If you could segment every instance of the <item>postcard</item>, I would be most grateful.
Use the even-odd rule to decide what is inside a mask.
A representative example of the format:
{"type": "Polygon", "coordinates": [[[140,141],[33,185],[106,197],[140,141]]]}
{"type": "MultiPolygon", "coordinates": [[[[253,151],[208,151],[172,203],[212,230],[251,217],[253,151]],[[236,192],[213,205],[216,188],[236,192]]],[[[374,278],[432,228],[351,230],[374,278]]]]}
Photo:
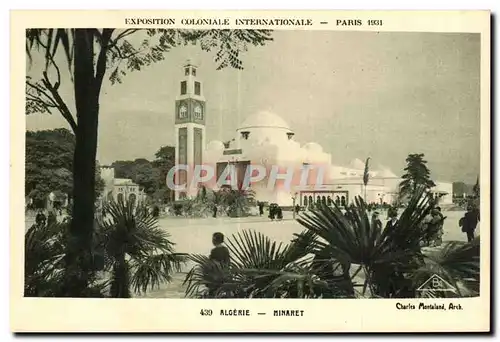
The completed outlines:
{"type": "Polygon", "coordinates": [[[490,11],[129,11],[11,11],[11,110],[11,305],[11,330],[15,332],[489,332],[491,324],[490,143],[490,11]]]}

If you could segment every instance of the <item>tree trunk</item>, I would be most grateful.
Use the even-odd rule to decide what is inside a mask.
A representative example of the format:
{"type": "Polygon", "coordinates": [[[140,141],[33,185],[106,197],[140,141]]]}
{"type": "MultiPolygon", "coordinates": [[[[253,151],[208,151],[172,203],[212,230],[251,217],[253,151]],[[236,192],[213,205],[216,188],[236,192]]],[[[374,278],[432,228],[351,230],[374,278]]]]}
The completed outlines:
{"type": "Polygon", "coordinates": [[[110,291],[110,296],[113,298],[131,298],[130,287],[130,280],[129,269],[125,259],[125,254],[123,253],[115,259],[118,259],[113,267],[112,281],[110,291]]]}
{"type": "Polygon", "coordinates": [[[99,89],[96,85],[94,74],[94,64],[93,33],[87,29],[75,29],[74,82],[77,121],[76,142],[74,155],[73,176],[73,209],[68,250],[66,258],[67,264],[67,273],[65,295],[72,297],[85,297],[93,269],[92,264],[92,238],[94,227],[95,195],[95,175],[99,102],[99,89]]]}

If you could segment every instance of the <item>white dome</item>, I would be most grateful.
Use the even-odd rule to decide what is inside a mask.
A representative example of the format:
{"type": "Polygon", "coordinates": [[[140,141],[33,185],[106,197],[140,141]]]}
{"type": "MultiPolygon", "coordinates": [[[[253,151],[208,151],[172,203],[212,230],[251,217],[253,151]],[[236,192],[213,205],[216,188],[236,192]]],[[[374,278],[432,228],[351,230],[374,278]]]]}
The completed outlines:
{"type": "Polygon", "coordinates": [[[319,153],[323,151],[322,147],[318,144],[314,142],[310,142],[304,145],[304,149],[309,150],[307,151],[315,152],[319,153]]]}
{"type": "Polygon", "coordinates": [[[212,141],[211,140],[207,146],[207,150],[222,150],[224,149],[224,145],[221,141],[215,140],[212,141]]]}
{"type": "Polygon", "coordinates": [[[290,129],[289,125],[280,117],[274,113],[262,111],[252,115],[245,120],[238,129],[239,130],[251,128],[277,128],[290,129]]]}

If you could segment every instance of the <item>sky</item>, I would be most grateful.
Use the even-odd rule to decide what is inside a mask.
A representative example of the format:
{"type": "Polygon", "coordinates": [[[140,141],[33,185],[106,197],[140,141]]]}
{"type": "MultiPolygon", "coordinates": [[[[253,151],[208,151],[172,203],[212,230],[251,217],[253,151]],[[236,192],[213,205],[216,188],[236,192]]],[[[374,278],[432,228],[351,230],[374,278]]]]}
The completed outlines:
{"type": "MultiPolygon", "coordinates": [[[[295,133],[294,139],[304,144],[313,141],[322,145],[325,152],[331,153],[333,164],[346,166],[355,158],[364,159],[370,156],[374,165],[384,165],[397,174],[402,174],[407,154],[424,153],[433,179],[439,181],[475,183],[479,170],[480,142],[480,38],[478,34],[302,31],[275,31],[271,42],[262,47],[251,47],[242,57],[244,70],[226,69],[217,71],[213,53],[201,51],[199,46],[176,47],[165,55],[165,60],[125,76],[122,84],[111,85],[107,80],[103,85],[100,102],[99,135],[97,157],[102,166],[116,160],[151,159],[161,146],[174,144],[174,120],[175,98],[179,94],[184,64],[188,58],[196,64],[206,100],[207,140],[228,140],[234,137],[236,128],[250,115],[263,110],[272,112],[282,117],[295,133]]],[[[32,114],[26,117],[27,130],[49,129],[69,126],[58,112],[51,114],[32,114]]],[[[61,93],[73,109],[72,84],[64,71],[61,93]]],[[[38,79],[43,64],[35,57],[31,65],[27,66],[27,74],[38,79]]]]}

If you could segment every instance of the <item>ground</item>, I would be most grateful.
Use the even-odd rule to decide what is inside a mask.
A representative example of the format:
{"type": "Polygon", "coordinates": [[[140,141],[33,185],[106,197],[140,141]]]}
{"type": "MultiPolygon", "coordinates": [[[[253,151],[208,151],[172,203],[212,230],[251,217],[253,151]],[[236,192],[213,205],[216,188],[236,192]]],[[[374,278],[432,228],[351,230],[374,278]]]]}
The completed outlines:
{"type": "MultiPolygon", "coordinates": [[[[171,240],[176,244],[175,248],[176,252],[208,255],[212,247],[211,240],[213,232],[221,232],[227,237],[244,230],[254,230],[261,233],[278,242],[289,243],[295,233],[303,231],[302,225],[293,220],[292,212],[284,212],[284,221],[271,221],[265,217],[229,218],[225,217],[217,218],[201,218],[191,219],[171,217],[161,218],[158,224],[171,235],[171,240]]],[[[184,291],[183,282],[187,271],[192,267],[188,263],[181,272],[174,275],[172,282],[162,285],[159,289],[151,290],[144,294],[136,297],[157,298],[184,298],[184,291]]],[[[459,218],[463,217],[464,211],[443,211],[445,218],[443,241],[466,241],[466,236],[458,225],[459,218]]],[[[26,218],[26,228],[32,225],[34,220],[33,218],[26,218]]],[[[383,212],[380,217],[385,217],[383,212]]],[[[479,234],[479,224],[477,231],[479,234]]]]}

